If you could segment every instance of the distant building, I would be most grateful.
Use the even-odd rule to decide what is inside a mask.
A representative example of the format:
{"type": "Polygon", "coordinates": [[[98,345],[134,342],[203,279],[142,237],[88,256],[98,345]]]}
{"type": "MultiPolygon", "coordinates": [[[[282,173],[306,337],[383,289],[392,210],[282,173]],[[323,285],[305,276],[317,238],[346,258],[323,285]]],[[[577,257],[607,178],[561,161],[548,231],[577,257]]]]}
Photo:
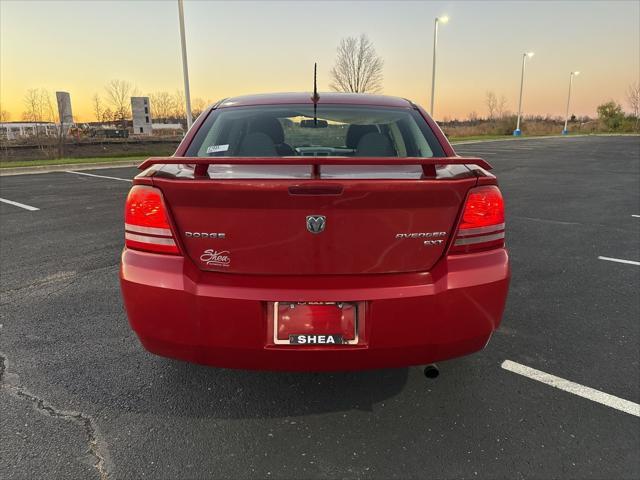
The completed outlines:
{"type": "Polygon", "coordinates": [[[0,122],[0,139],[5,140],[13,140],[37,136],[54,136],[57,132],[57,125],[52,122],[0,122]]]}
{"type": "Polygon", "coordinates": [[[131,97],[132,114],[133,124],[133,135],[152,135],[152,124],[150,108],[149,97],[131,97]]]}
{"type": "Polygon", "coordinates": [[[67,128],[74,124],[73,119],[70,97],[70,94],[67,92],[57,91],[56,96],[57,104],[60,123],[63,128],[67,128]]]}

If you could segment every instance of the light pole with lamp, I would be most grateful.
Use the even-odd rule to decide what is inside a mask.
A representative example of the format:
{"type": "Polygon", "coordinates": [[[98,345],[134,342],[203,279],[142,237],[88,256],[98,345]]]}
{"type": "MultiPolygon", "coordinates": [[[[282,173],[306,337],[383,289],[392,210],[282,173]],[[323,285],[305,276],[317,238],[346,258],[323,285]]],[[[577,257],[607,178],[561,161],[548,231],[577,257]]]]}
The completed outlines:
{"type": "Polygon", "coordinates": [[[578,71],[573,71],[575,72],[570,72],[570,77],[568,93],[566,112],[564,127],[562,131],[562,135],[566,135],[569,133],[568,130],[569,109],[570,105],[571,93],[573,80],[574,76],[577,76],[581,73],[578,71]]]}
{"type": "Polygon", "coordinates": [[[534,52],[523,52],[522,63],[521,80],[518,111],[517,122],[516,128],[513,132],[513,136],[520,136],[521,134],[520,123],[521,119],[522,103],[523,90],[525,70],[526,59],[534,56],[534,52]]]}
{"type": "Polygon", "coordinates": [[[432,81],[431,95],[430,110],[430,114],[433,119],[434,113],[435,89],[436,69],[436,54],[437,50],[438,28],[439,23],[446,24],[449,20],[448,16],[443,16],[441,17],[436,17],[434,24],[434,31],[433,54],[432,81]]]}
{"type": "Polygon", "coordinates": [[[184,82],[186,109],[187,130],[189,130],[192,124],[192,116],[190,95],[189,80],[187,58],[185,34],[183,0],[178,0],[178,2],[181,43],[182,57],[184,82]]]}

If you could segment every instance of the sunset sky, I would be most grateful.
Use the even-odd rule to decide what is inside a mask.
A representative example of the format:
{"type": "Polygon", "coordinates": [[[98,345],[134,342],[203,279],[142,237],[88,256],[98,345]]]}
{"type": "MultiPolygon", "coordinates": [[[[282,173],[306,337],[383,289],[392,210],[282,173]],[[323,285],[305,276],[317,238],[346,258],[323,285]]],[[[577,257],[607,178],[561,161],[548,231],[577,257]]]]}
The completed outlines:
{"type": "MultiPolygon", "coordinates": [[[[239,94],[278,91],[303,91],[311,89],[313,62],[319,62],[319,89],[328,91],[337,43],[343,37],[367,33],[385,63],[383,93],[406,97],[428,107],[430,95],[433,30],[433,18],[447,13],[451,20],[440,28],[437,77],[436,118],[463,118],[473,111],[486,115],[485,94],[488,89],[506,97],[510,110],[516,110],[520,79],[521,53],[530,49],[536,54],[528,64],[523,111],[527,114],[564,114],[570,70],[581,70],[574,84],[571,112],[594,117],[597,104],[614,98],[628,110],[625,93],[629,85],[640,80],[640,1],[600,1],[532,2],[506,1],[392,2],[388,1],[320,2],[302,1],[214,2],[185,0],[185,16],[192,96],[212,100],[239,94]]],[[[95,93],[104,94],[104,85],[111,79],[129,80],[142,93],[183,89],[180,53],[177,1],[0,1],[0,108],[9,112],[13,121],[22,119],[23,98],[28,88],[69,91],[76,121],[93,121],[91,98],[95,93]]]]}

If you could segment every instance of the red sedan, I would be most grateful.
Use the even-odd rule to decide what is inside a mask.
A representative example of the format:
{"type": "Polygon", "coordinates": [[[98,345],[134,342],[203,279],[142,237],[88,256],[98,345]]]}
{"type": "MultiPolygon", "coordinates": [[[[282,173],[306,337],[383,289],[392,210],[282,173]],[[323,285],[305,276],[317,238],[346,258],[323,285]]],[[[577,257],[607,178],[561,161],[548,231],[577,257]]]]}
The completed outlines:
{"type": "Polygon", "coordinates": [[[172,157],[146,159],[127,198],[125,210],[125,242],[120,273],[122,293],[129,321],[146,349],[160,355],[221,367],[274,370],[351,370],[424,364],[465,355],[482,349],[501,322],[511,271],[504,242],[505,226],[503,198],[488,164],[483,159],[458,157],[438,126],[420,107],[405,99],[373,95],[324,93],[318,97],[307,94],[281,94],[235,97],[218,102],[201,115],[172,157]]]}

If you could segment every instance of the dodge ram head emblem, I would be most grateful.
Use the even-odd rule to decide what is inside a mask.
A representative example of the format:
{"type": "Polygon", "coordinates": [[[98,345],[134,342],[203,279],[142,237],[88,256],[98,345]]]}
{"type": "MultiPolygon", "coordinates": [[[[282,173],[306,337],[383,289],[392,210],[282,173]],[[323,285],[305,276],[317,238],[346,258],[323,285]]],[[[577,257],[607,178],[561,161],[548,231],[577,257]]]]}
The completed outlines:
{"type": "Polygon", "coordinates": [[[321,215],[308,215],[306,219],[307,230],[313,234],[317,234],[323,232],[325,228],[326,224],[326,217],[321,215]]]}

